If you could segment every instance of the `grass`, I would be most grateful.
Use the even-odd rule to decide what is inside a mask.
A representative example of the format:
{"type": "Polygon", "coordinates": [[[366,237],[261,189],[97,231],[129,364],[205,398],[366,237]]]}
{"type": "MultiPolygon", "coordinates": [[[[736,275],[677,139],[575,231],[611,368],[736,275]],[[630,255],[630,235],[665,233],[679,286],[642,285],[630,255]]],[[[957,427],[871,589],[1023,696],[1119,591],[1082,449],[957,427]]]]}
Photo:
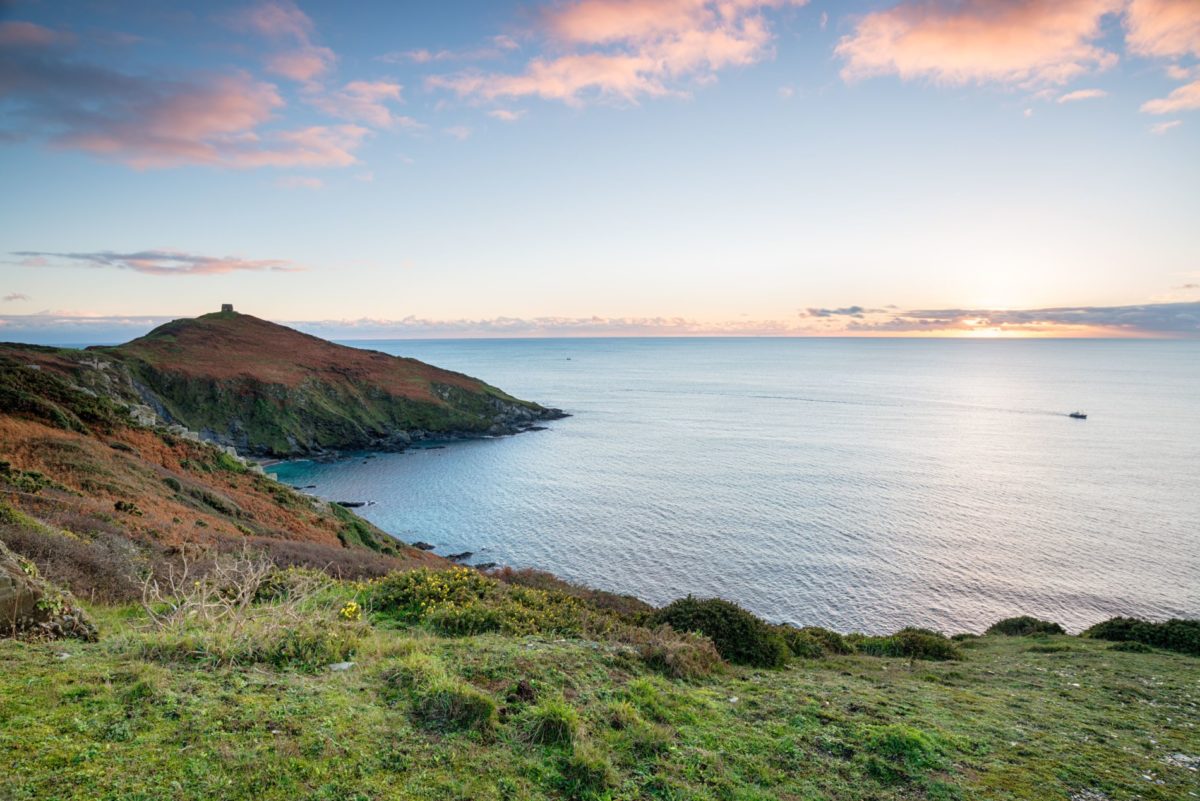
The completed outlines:
{"type": "Polygon", "coordinates": [[[348,582],[321,585],[298,606],[272,584],[236,621],[275,636],[274,615],[303,613],[304,629],[354,643],[350,650],[263,649],[252,659],[211,659],[202,657],[226,641],[224,624],[184,626],[192,646],[173,649],[177,629],[155,630],[139,607],[93,606],[103,636],[99,643],[0,641],[0,797],[7,801],[34,799],[469,799],[821,799],[843,801],[862,799],[1183,799],[1196,790],[1196,774],[1185,765],[1200,752],[1197,661],[1180,653],[1114,650],[1111,642],[1070,636],[986,636],[961,642],[957,661],[925,662],[855,653],[796,660],[777,670],[731,666],[703,677],[673,678],[646,662],[635,647],[618,639],[562,637],[559,633],[444,635],[424,622],[369,613],[363,622],[341,620],[339,612],[350,598],[367,599],[367,584],[348,582]],[[349,670],[331,671],[324,661],[354,661],[349,670]]]}

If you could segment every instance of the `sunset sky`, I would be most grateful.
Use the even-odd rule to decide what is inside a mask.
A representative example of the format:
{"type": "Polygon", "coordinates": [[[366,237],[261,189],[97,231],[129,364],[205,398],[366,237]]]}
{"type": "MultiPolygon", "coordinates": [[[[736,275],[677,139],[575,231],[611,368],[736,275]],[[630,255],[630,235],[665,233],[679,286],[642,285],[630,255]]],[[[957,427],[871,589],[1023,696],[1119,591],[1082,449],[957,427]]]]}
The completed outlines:
{"type": "Polygon", "coordinates": [[[1200,0],[847,0],[581,0],[553,2],[165,2],[0,0],[0,340],[79,342],[125,340],[166,319],[216,310],[221,303],[335,338],[482,336],[765,334],[1200,336],[1200,0]]]}

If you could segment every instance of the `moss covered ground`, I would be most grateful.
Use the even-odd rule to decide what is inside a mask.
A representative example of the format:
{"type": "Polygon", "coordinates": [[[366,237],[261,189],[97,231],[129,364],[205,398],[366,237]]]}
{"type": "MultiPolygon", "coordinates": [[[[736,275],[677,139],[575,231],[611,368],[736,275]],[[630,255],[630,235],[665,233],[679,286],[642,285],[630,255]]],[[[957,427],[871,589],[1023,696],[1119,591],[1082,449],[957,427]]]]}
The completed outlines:
{"type": "MultiPolygon", "coordinates": [[[[154,628],[142,607],[93,607],[102,636],[98,643],[0,641],[0,799],[21,799],[569,799],[1058,799],[1076,801],[1193,799],[1200,790],[1200,662],[1181,653],[1117,651],[1112,643],[1061,635],[980,637],[961,641],[959,660],[935,662],[855,654],[793,660],[778,670],[722,665],[706,676],[675,679],[622,638],[590,628],[577,638],[554,633],[518,634],[501,629],[465,636],[444,636],[435,616],[384,613],[362,584],[336,583],[322,590],[320,602],[287,607],[262,600],[241,623],[154,628]]],[[[430,584],[423,592],[452,596],[456,589],[430,584]]],[[[527,597],[487,590],[508,605],[527,597]]]]}

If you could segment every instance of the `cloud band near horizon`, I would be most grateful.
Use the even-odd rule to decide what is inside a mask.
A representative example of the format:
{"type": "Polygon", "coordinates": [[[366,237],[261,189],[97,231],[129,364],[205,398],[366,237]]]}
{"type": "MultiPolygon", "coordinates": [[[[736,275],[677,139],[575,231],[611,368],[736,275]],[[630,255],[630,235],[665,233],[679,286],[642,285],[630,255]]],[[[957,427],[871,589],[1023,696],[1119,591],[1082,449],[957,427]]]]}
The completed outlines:
{"type": "MultiPolygon", "coordinates": [[[[507,317],[442,320],[413,316],[397,319],[284,320],[280,322],[312,334],[336,340],[455,338],[651,337],[757,336],[770,337],[875,336],[971,336],[983,333],[1059,337],[1179,338],[1200,339],[1200,301],[1114,306],[1082,306],[1024,310],[949,309],[927,310],[869,309],[858,305],[839,309],[807,309],[797,313],[794,319],[705,322],[682,317],[507,317]]],[[[139,336],[175,317],[149,315],[102,315],[50,310],[24,315],[0,315],[0,339],[19,337],[48,342],[117,341],[139,336]]]]}

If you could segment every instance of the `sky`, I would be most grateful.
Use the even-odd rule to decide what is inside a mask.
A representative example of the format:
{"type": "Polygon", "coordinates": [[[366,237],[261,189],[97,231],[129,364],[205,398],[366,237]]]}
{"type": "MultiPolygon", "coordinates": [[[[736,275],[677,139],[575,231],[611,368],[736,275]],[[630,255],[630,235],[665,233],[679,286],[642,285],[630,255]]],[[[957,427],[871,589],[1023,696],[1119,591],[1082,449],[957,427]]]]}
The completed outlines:
{"type": "Polygon", "coordinates": [[[286,0],[187,3],[164,0],[0,0],[0,341],[120,342],[169,319],[213,311],[223,304],[333,338],[676,335],[1049,336],[1200,337],[1200,0],[445,0],[441,2],[286,0]]]}

